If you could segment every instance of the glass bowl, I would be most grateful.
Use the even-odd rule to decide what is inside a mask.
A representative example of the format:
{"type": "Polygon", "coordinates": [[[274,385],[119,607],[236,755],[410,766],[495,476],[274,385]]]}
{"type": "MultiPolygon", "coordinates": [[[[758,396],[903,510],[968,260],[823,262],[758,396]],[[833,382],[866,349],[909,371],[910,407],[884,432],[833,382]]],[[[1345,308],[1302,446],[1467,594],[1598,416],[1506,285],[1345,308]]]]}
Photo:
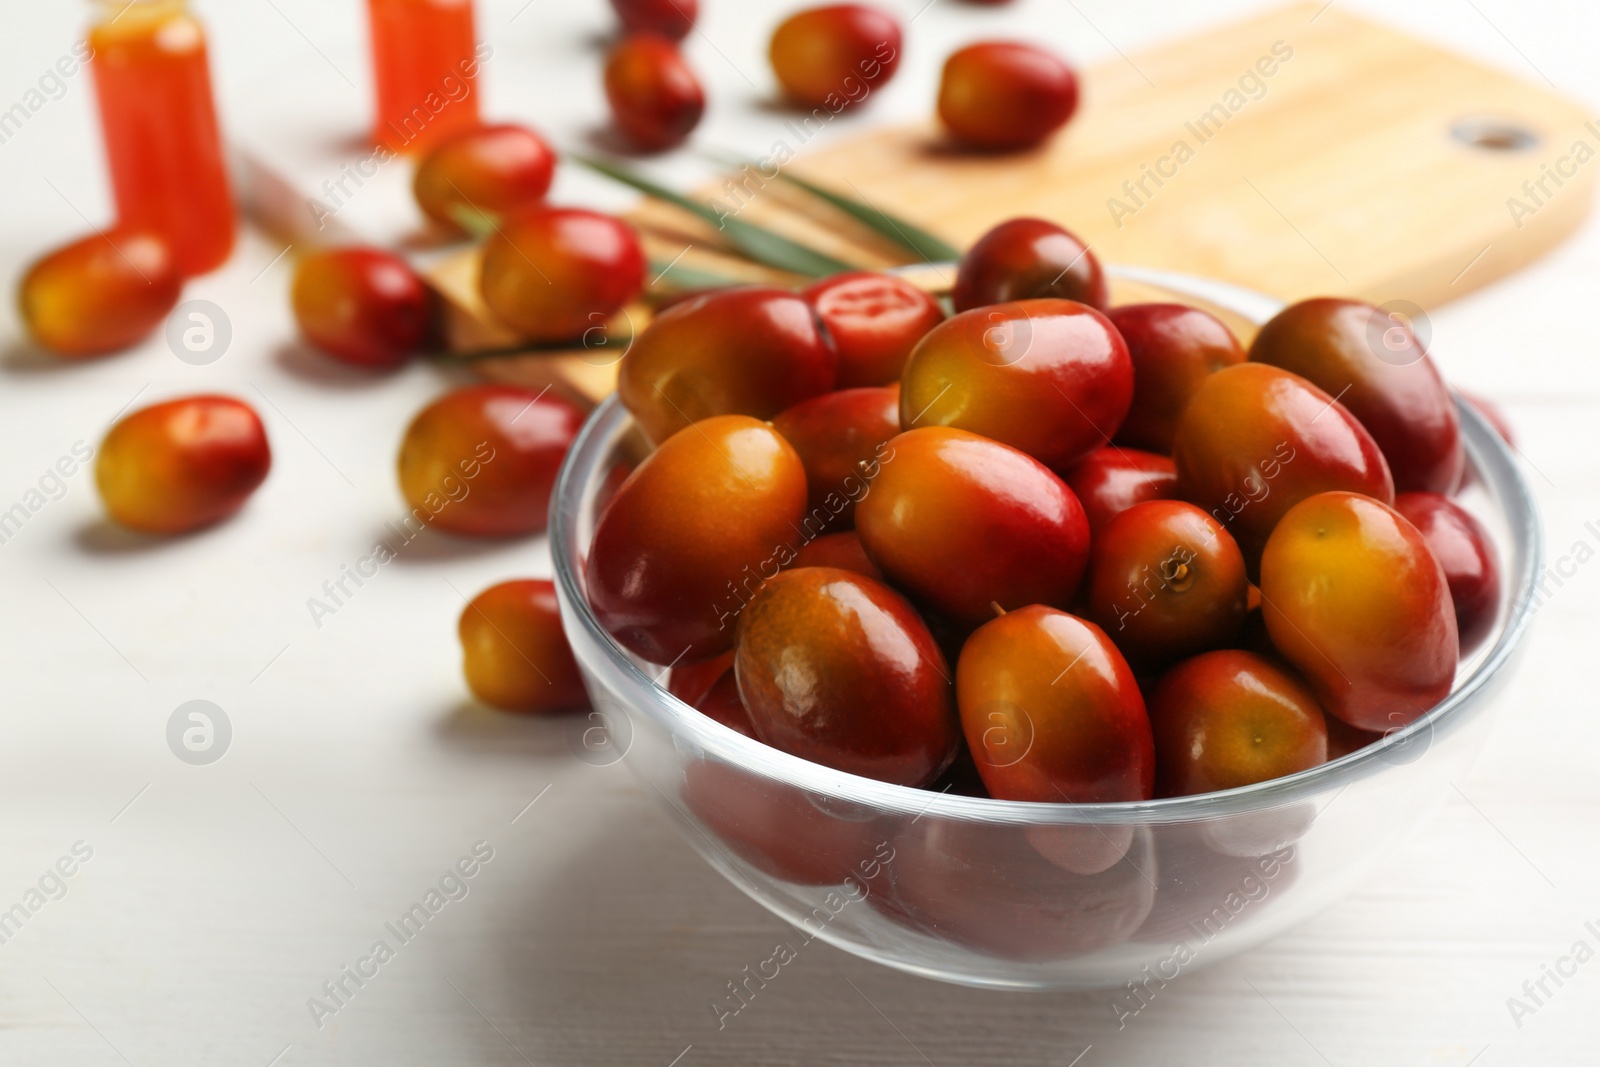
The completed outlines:
{"type": "MultiPolygon", "coordinates": [[[[585,742],[596,759],[622,759],[706,861],[747,894],[797,928],[797,934],[744,980],[760,983],[814,938],[903,971],[974,986],[1026,989],[1120,988],[1118,1013],[1136,1013],[1153,990],[1179,974],[1257,945],[1325,908],[1365,877],[1369,868],[1422,821],[1479,751],[1527,625],[1542,541],[1533,500],[1510,450],[1474,408],[1458,400],[1472,484],[1459,500],[1490,527],[1502,567],[1503,599],[1494,633],[1461,663],[1451,695],[1421,719],[1354,753],[1301,773],[1248,787],[1198,796],[1093,805],[1011,802],[916,790],[835,771],[760,744],[706,717],[663,689],[667,671],[628,655],[599,625],[587,602],[583,570],[600,503],[644,452],[631,418],[613,396],[593,414],[563,465],[552,513],[551,540],[563,620],[596,710],[585,742]]],[[[1212,309],[1247,336],[1282,305],[1258,294],[1180,275],[1124,268],[1113,273],[1118,298],[1175,300],[1212,309]]]]}

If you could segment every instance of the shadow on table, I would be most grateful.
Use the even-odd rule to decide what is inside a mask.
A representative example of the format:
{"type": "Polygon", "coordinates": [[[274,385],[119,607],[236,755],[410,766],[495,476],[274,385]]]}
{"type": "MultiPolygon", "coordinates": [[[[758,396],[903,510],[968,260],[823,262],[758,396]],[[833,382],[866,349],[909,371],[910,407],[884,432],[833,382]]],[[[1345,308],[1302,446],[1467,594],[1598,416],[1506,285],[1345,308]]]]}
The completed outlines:
{"type": "Polygon", "coordinates": [[[523,715],[501,712],[469,699],[463,699],[443,713],[434,724],[434,735],[448,747],[458,749],[475,757],[490,756],[500,758],[546,758],[559,756],[569,750],[568,738],[579,718],[569,715],[554,717],[523,715]]]}
{"type": "Polygon", "coordinates": [[[15,338],[0,344],[0,373],[18,377],[57,374],[70,370],[85,361],[77,359],[55,357],[25,339],[15,338]]]}
{"type": "MultiPolygon", "coordinates": [[[[394,562],[400,565],[425,565],[445,563],[499,553],[525,554],[538,535],[476,538],[458,535],[423,525],[404,511],[397,509],[394,518],[374,530],[371,535],[373,542],[387,545],[394,554],[394,562]]],[[[479,590],[462,588],[461,592],[469,597],[479,590]]]]}
{"type": "MultiPolygon", "coordinates": [[[[507,846],[499,877],[523,880],[528,890],[497,894],[480,943],[459,946],[472,962],[473,1000],[524,1056],[542,1065],[603,1063],[655,1067],[719,1064],[1070,1064],[1091,1044],[1093,1065],[1191,1061],[1193,1050],[1179,1021],[1203,1007],[1208,1016],[1237,1011],[1247,1026],[1258,1022],[1249,988],[1227,974],[1237,961],[1168,984],[1137,1017],[1119,1020],[1114,991],[1039,994],[966,989],[886,969],[804,936],[754,903],[701,861],[619,767],[608,767],[619,789],[600,811],[588,811],[580,833],[565,818],[559,835],[528,827],[520,845],[507,846]],[[749,977],[769,964],[780,942],[795,951],[770,980],[749,977]],[[528,841],[555,840],[567,846],[553,853],[528,841]],[[1220,977],[1229,996],[1215,992],[1220,977]]],[[[501,1036],[474,1017],[462,1019],[460,1041],[481,1043],[484,1061],[509,1053],[501,1036]]]]}
{"type": "Polygon", "coordinates": [[[355,391],[369,390],[394,374],[397,368],[383,369],[357,367],[316,351],[301,341],[290,341],[278,345],[272,352],[273,363],[286,374],[298,380],[324,388],[355,391]]]}
{"type": "Polygon", "coordinates": [[[104,517],[83,520],[72,532],[72,541],[79,550],[88,555],[103,557],[116,557],[146,555],[174,549],[203,537],[215,527],[210,525],[197,530],[171,535],[157,535],[141,533],[119,525],[104,517]]]}

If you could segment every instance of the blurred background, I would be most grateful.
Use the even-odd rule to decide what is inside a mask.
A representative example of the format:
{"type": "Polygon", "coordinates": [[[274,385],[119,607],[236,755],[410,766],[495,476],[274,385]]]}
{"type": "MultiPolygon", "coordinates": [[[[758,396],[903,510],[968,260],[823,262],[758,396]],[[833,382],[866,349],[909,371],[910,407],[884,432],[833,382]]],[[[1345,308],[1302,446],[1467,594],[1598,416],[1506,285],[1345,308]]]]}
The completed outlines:
{"type": "MultiPolygon", "coordinates": [[[[0,702],[8,724],[0,756],[0,912],[36,889],[49,900],[0,940],[0,1060],[76,1064],[991,1064],[1490,1064],[1591,1062],[1600,964],[1577,966],[1530,1015],[1507,1009],[1581,941],[1600,949],[1600,860],[1588,844],[1600,819],[1599,732],[1588,668],[1600,584],[1600,461],[1597,456],[1600,235],[1588,224],[1545,256],[1468,296],[1426,304],[1434,356],[1453,383],[1497,401],[1510,416],[1544,515],[1551,563],[1567,560],[1539,614],[1516,690],[1482,759],[1416,839],[1349,900],[1268,947],[1174,981],[1122,1026],[1108,993],[1014,995],[966,990],[893,973],[815,942],[723,1027],[709,1006],[789,929],[704,866],[619,765],[584,750],[585,718],[532,721],[495,715],[472,703],[461,681],[454,627],[466,595],[503,578],[550,573],[542,539],[474,543],[426,532],[329,616],[307,605],[406,513],[392,470],[401,428],[420,406],[466,374],[422,362],[378,377],[319,360],[297,341],[287,299],[295,238],[246,225],[226,266],[188,283],[183,299],[208,301],[228,335],[221,353],[202,365],[178,358],[163,332],[118,357],[71,366],[32,349],[9,302],[0,313],[0,512],[39,489],[46,500],[0,542],[0,702]],[[237,520],[173,541],[138,538],[105,521],[88,471],[40,482],[132,406],[194,392],[229,392],[257,406],[274,446],[274,472],[237,520]],[[329,1017],[307,1007],[464,856],[481,861],[462,893],[329,1017]],[[213,704],[221,752],[203,766],[179,757],[168,736],[175,709],[195,699],[213,704]]],[[[370,124],[364,6],[351,0],[194,0],[210,36],[212,74],[224,136],[238,153],[305,191],[336,181],[370,124]]],[[[107,224],[113,216],[89,72],[72,58],[96,5],[10,2],[0,55],[0,282],[9,291],[39,252],[107,224]]],[[[807,150],[928,117],[942,57],[975,37],[1023,37],[1090,67],[1267,9],[1267,4],[1022,0],[997,8],[946,0],[878,0],[908,26],[902,70],[866,107],[832,121],[807,150]]],[[[478,0],[485,115],[531,123],[563,151],[590,150],[607,119],[598,61],[616,21],[604,0],[478,0]]],[[[1335,12],[1365,15],[1576,101],[1593,116],[1600,91],[1592,50],[1600,17],[1584,3],[1463,0],[1394,4],[1333,0],[1335,12]]],[[[784,132],[764,45],[789,2],[703,0],[699,30],[684,43],[711,100],[694,145],[759,154],[784,132]]],[[[631,202],[622,188],[564,165],[549,199],[620,211],[631,202]]],[[[355,190],[340,220],[388,239],[393,187],[355,190]]],[[[684,152],[651,161],[651,171],[684,187],[714,173],[705,157],[684,152]]],[[[1566,150],[1550,144],[1525,157],[1530,178],[1566,150]]]]}

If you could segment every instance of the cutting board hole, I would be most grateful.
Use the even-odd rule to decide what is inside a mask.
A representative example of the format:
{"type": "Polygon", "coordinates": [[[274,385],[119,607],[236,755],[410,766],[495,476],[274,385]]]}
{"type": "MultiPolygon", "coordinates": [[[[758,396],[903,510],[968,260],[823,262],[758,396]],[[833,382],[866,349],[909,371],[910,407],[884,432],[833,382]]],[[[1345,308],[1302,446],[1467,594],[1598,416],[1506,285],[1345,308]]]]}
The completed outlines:
{"type": "Polygon", "coordinates": [[[1539,143],[1539,136],[1524,125],[1509,120],[1484,118],[1468,118],[1458,122],[1451,128],[1451,134],[1456,140],[1478,149],[1495,152],[1511,152],[1527,150],[1539,143]]]}

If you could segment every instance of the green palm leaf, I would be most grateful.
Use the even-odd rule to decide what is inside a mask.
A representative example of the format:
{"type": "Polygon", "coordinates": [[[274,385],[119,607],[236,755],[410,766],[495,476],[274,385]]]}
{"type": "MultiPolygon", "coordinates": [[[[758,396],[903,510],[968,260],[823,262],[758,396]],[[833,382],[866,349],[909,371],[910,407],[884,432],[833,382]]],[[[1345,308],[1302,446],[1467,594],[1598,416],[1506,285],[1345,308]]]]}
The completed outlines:
{"type": "Polygon", "coordinates": [[[903,218],[887,212],[869,203],[842,195],[785,171],[779,173],[782,179],[810,193],[855,218],[880,235],[926,262],[946,262],[959,260],[962,253],[959,249],[903,218]]]}
{"type": "Polygon", "coordinates": [[[659,260],[652,260],[649,267],[654,274],[649,288],[654,291],[656,286],[665,281],[671,289],[692,290],[736,287],[752,284],[748,279],[742,279],[694,267],[688,267],[676,262],[667,263],[659,260]]]}
{"type": "Polygon", "coordinates": [[[852,265],[813,249],[767,229],[723,213],[658,184],[616,163],[595,157],[573,155],[568,157],[602,174],[679,208],[717,226],[735,248],[752,261],[777,269],[811,277],[818,277],[858,269],[852,265]]]}
{"type": "MultiPolygon", "coordinates": [[[[775,177],[807,192],[854,218],[884,238],[926,263],[958,261],[962,254],[961,250],[903,217],[886,211],[865,200],[847,196],[780,168],[775,168],[775,177]]],[[[725,166],[757,169],[762,178],[766,179],[765,165],[729,153],[710,151],[702,154],[725,166]]]]}

